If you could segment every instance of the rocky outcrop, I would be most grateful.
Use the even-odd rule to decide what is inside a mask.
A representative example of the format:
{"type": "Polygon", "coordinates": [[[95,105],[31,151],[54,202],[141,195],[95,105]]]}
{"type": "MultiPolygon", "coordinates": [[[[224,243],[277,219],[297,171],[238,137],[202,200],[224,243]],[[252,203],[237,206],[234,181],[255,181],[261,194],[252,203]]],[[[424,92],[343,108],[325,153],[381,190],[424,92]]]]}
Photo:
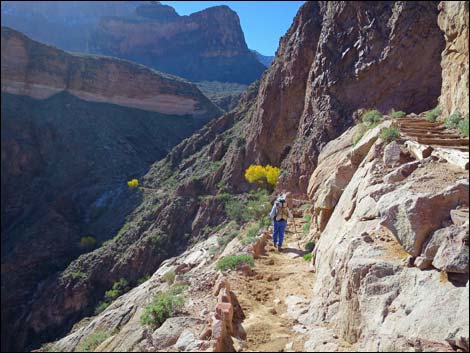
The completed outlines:
{"type": "Polygon", "coordinates": [[[186,78],[192,81],[211,81],[234,82],[249,84],[260,77],[265,67],[247,47],[237,14],[226,6],[211,7],[202,11],[194,13],[188,16],[178,16],[174,11],[168,14],[168,5],[154,4],[137,7],[135,15],[124,17],[107,17],[102,19],[90,38],[90,51],[132,60],[161,71],[166,72],[186,78]]]}
{"type": "MultiPolygon", "coordinates": [[[[383,158],[385,143],[379,138],[371,146],[343,188],[338,188],[331,212],[322,230],[316,218],[311,233],[317,232],[318,240],[314,251],[315,281],[310,308],[298,321],[311,325],[322,324],[335,329],[339,336],[360,350],[388,351],[403,346],[407,349],[431,351],[450,351],[455,346],[468,350],[468,315],[460,315],[468,310],[468,231],[467,224],[458,226],[449,225],[451,211],[456,208],[465,210],[468,203],[468,173],[447,163],[430,157],[412,162],[397,161],[398,166],[385,164],[383,158]],[[397,200],[395,212],[391,214],[391,200],[397,200]],[[420,256],[415,260],[407,254],[420,256]],[[401,176],[390,180],[391,175],[401,176]]],[[[316,169],[312,176],[310,193],[311,199],[316,200],[330,188],[329,183],[322,183],[325,177],[316,169]]],[[[334,140],[325,151],[332,151],[316,168],[329,168],[327,159],[347,155],[354,147],[346,147],[346,151],[334,150],[334,140]]],[[[336,141],[339,146],[345,144],[351,134],[350,129],[336,141]]],[[[310,342],[316,341],[313,332],[310,342]]]]}
{"type": "Polygon", "coordinates": [[[446,41],[446,46],[442,53],[442,87],[439,102],[442,109],[442,116],[447,117],[455,111],[459,111],[464,115],[469,114],[469,7],[469,3],[465,1],[442,1],[439,5],[439,11],[438,22],[439,26],[444,33],[446,41]]]}
{"type": "Polygon", "coordinates": [[[111,58],[77,55],[72,55],[52,47],[47,46],[31,40],[20,33],[2,26],[2,71],[1,91],[9,93],[29,96],[36,99],[45,99],[64,91],[86,101],[111,103],[122,106],[152,111],[170,115],[193,115],[206,122],[219,113],[217,109],[194,85],[176,78],[157,73],[147,68],[128,62],[111,58]]]}

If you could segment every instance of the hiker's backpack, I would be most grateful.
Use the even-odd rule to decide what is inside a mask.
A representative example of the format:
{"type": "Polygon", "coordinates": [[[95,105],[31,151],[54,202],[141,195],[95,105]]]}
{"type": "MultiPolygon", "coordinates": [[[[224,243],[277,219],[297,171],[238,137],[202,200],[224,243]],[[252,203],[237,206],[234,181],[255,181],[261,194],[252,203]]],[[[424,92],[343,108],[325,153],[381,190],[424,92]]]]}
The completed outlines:
{"type": "Polygon", "coordinates": [[[277,208],[276,217],[276,221],[280,221],[282,219],[286,221],[287,221],[288,215],[288,211],[287,207],[281,207],[280,204],[277,208]]]}

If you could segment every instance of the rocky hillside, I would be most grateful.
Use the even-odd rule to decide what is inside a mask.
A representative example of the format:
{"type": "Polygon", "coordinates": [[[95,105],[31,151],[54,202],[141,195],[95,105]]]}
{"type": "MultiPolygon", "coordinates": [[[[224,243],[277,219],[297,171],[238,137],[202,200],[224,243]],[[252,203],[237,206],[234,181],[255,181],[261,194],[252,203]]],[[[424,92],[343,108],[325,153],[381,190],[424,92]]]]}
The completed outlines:
{"type": "MultiPolygon", "coordinates": [[[[454,166],[454,159],[437,147],[432,151],[400,132],[396,142],[388,144],[379,135],[392,124],[399,125],[396,119],[388,115],[382,125],[370,130],[358,141],[360,126],[351,128],[363,109],[377,108],[383,112],[404,110],[408,120],[424,121],[421,113],[437,106],[446,70],[441,55],[447,44],[438,23],[439,9],[459,9],[434,2],[306,2],[299,11],[291,27],[282,39],[275,59],[260,81],[250,86],[235,109],[210,123],[174,148],[142,178],[142,200],[128,217],[128,224],[112,242],[81,256],[59,275],[43,283],[31,301],[30,314],[18,327],[26,342],[35,344],[54,339],[68,331],[78,319],[91,315],[107,291],[122,277],[135,284],[142,275],[155,273],[151,280],[119,299],[100,315],[83,321],[60,344],[70,350],[101,327],[107,331],[109,341],[105,341],[103,350],[137,349],[147,335],[151,349],[164,349],[180,341],[192,343],[189,333],[174,335],[166,341],[169,327],[165,325],[148,333],[136,328],[139,315],[154,293],[167,288],[156,283],[163,273],[158,267],[164,259],[182,252],[184,248],[220,231],[216,229],[230,216],[230,203],[252,188],[244,180],[244,170],[253,163],[280,165],[284,170],[279,187],[293,191],[300,197],[313,200],[311,237],[317,240],[314,261],[315,275],[304,275],[314,284],[313,292],[291,302],[300,324],[294,329],[305,338],[284,349],[329,350],[351,349],[388,350],[393,342],[400,349],[426,350],[468,348],[468,315],[456,316],[468,309],[468,246],[462,222],[453,219],[455,213],[465,213],[468,197],[468,172],[454,166]],[[446,310],[438,311],[437,306],[447,302],[446,310]],[[429,321],[430,313],[439,319],[429,321]]],[[[225,329],[232,333],[236,323],[230,313],[236,304],[227,288],[225,294],[220,295],[219,307],[211,330],[199,339],[210,338],[216,343],[225,329]]],[[[209,292],[216,279],[201,266],[201,271],[192,273],[201,285],[202,296],[210,297],[205,308],[211,312],[215,300],[209,292]]],[[[258,329],[272,317],[252,315],[247,336],[270,340],[269,331],[258,329]]],[[[210,345],[191,346],[180,343],[176,349],[209,349],[210,345]]],[[[208,257],[193,255],[195,269],[208,257]]],[[[452,131],[446,131],[453,141],[460,140],[452,131]]],[[[251,307],[243,307],[244,314],[249,318],[251,307]]],[[[182,265],[184,256],[178,258],[174,264],[182,265]]],[[[436,137],[442,143],[449,143],[445,138],[436,137]]],[[[182,267],[174,272],[186,272],[182,267]]]]}
{"type": "Polygon", "coordinates": [[[215,6],[187,16],[179,16],[171,6],[154,3],[138,7],[132,16],[110,17],[103,18],[90,38],[90,51],[131,60],[159,70],[183,77],[192,81],[213,81],[232,82],[248,84],[258,79],[261,75],[265,68],[248,48],[245,42],[238,15],[227,6],[215,6]]]}
{"type": "Polygon", "coordinates": [[[2,215],[2,318],[8,333],[2,332],[2,349],[15,341],[21,345],[21,336],[13,329],[28,313],[27,304],[42,279],[63,269],[75,258],[115,235],[125,222],[125,217],[140,200],[142,195],[128,191],[126,182],[145,173],[150,165],[167,154],[170,149],[221,112],[196,87],[178,78],[158,73],[150,69],[118,59],[72,55],[31,40],[19,32],[2,27],[1,53],[2,65],[2,131],[1,135],[2,151],[1,203],[2,215]],[[84,245],[80,240],[90,235],[94,244],[84,245]]]}

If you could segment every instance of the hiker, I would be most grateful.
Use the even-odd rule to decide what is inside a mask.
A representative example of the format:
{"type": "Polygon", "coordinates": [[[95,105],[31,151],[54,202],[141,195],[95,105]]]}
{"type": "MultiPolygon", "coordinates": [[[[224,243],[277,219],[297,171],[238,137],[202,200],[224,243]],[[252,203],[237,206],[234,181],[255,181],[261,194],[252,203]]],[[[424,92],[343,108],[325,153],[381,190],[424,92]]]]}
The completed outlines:
{"type": "Polygon", "coordinates": [[[283,194],[276,199],[276,200],[272,209],[270,213],[270,218],[273,219],[273,228],[274,228],[272,241],[273,239],[274,246],[277,246],[278,251],[282,251],[282,246],[284,235],[285,230],[287,223],[287,218],[292,216],[287,204],[286,198],[283,194]]]}

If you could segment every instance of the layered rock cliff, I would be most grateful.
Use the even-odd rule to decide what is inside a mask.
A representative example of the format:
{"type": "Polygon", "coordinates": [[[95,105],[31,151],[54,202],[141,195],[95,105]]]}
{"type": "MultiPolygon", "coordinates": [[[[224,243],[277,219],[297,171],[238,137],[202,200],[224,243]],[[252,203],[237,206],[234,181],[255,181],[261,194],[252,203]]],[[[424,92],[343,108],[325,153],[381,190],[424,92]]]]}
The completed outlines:
{"type": "Polygon", "coordinates": [[[17,329],[31,309],[28,304],[41,281],[63,269],[74,259],[115,235],[125,222],[125,216],[140,202],[141,194],[128,191],[126,182],[145,173],[150,165],[167,154],[170,149],[205,123],[219,114],[219,110],[194,85],[144,67],[117,59],[72,55],[31,40],[19,32],[2,27],[1,39],[2,57],[2,159],[1,196],[2,222],[2,330],[2,349],[21,349],[24,337],[22,331],[17,329]],[[89,246],[81,244],[81,238],[91,236],[97,244],[89,246]]]}
{"type": "Polygon", "coordinates": [[[169,6],[156,4],[138,6],[134,15],[125,17],[107,17],[102,19],[90,38],[90,51],[132,60],[156,69],[183,77],[193,81],[211,81],[234,82],[248,84],[259,78],[265,68],[247,47],[237,14],[226,6],[215,6],[187,16],[180,16],[169,6]]]}
{"type": "Polygon", "coordinates": [[[464,115],[468,115],[469,111],[468,101],[469,91],[469,64],[468,55],[469,49],[468,45],[469,37],[468,33],[469,29],[469,3],[462,1],[451,2],[450,0],[439,4],[439,12],[438,23],[445,36],[446,42],[446,46],[442,54],[442,77],[443,81],[440,99],[440,103],[444,117],[446,117],[458,109],[464,115]]]}

